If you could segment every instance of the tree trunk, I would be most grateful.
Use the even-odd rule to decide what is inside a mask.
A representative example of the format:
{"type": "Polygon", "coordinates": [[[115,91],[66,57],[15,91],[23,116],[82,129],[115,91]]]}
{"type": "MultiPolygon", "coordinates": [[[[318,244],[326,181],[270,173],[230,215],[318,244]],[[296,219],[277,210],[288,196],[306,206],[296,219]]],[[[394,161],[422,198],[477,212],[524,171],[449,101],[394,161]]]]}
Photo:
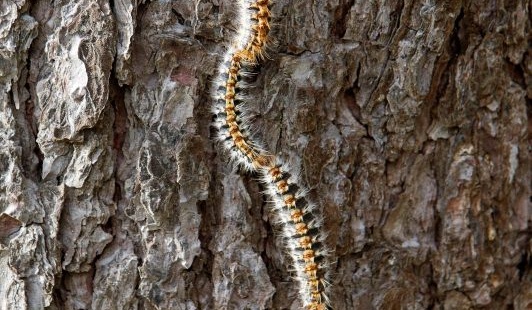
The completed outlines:
{"type": "MultiPolygon", "coordinates": [[[[0,309],[300,309],[301,305],[282,241],[256,175],[235,169],[212,138],[211,87],[217,66],[235,30],[235,0],[162,1],[102,0],[0,0],[0,309]]],[[[530,4],[525,1],[451,1],[281,0],[273,2],[272,39],[267,58],[257,67],[248,102],[255,126],[267,149],[298,167],[313,197],[324,213],[329,245],[335,251],[330,299],[333,309],[532,309],[530,209],[529,106],[532,95],[532,60],[530,50],[530,4]]]]}

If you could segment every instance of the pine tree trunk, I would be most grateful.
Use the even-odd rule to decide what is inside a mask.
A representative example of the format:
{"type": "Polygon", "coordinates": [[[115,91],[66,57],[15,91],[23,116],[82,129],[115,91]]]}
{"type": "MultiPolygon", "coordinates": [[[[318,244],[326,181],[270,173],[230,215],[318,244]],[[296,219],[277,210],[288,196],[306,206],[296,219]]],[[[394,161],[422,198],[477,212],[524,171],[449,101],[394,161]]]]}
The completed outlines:
{"type": "MultiPolygon", "coordinates": [[[[257,175],[235,169],[212,138],[211,85],[221,56],[239,25],[235,25],[235,0],[158,1],[106,0],[0,0],[0,309],[301,309],[288,260],[257,175]]],[[[325,215],[328,240],[335,253],[330,299],[334,309],[532,309],[530,176],[531,171],[528,134],[532,81],[532,62],[530,46],[530,4],[525,1],[457,1],[273,0],[272,38],[267,57],[256,69],[248,104],[257,131],[267,148],[297,167],[325,215]]]]}

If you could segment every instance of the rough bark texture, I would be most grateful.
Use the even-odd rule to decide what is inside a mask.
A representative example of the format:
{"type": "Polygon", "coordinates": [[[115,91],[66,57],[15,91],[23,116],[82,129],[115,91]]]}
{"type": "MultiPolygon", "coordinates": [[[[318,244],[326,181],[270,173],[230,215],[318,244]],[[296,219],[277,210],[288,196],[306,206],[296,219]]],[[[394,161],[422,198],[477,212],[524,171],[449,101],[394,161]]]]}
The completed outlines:
{"type": "MultiPolygon", "coordinates": [[[[233,30],[233,0],[160,1],[106,0],[0,0],[0,309],[299,309],[300,305],[283,250],[255,176],[233,170],[210,137],[210,80],[233,30]]],[[[330,244],[336,253],[331,301],[335,309],[532,309],[531,242],[529,120],[532,91],[532,57],[530,49],[530,4],[523,0],[512,1],[278,0],[273,4],[275,45],[258,71],[249,102],[259,132],[268,147],[302,169],[303,177],[325,212],[330,244]]]]}

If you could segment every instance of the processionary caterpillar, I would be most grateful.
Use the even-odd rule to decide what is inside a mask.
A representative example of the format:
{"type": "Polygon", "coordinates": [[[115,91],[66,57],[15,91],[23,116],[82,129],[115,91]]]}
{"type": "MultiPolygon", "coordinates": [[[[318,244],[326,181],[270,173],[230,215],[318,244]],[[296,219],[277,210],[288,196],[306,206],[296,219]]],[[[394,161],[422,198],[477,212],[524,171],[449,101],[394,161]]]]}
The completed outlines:
{"type": "Polygon", "coordinates": [[[299,177],[289,165],[265,151],[257,140],[251,133],[249,120],[246,114],[245,99],[241,92],[247,85],[241,80],[263,56],[268,41],[271,14],[269,7],[273,1],[265,0],[240,0],[236,2],[239,7],[239,29],[225,54],[214,83],[214,102],[213,111],[215,115],[214,126],[217,130],[217,137],[234,162],[249,171],[258,172],[261,176],[261,182],[266,186],[268,195],[272,198],[275,214],[281,227],[287,250],[292,260],[296,278],[299,283],[299,295],[306,309],[313,310],[327,309],[328,300],[325,294],[328,288],[327,273],[329,252],[325,244],[325,235],[323,225],[323,217],[320,209],[309,201],[306,190],[301,184],[299,177]]]}

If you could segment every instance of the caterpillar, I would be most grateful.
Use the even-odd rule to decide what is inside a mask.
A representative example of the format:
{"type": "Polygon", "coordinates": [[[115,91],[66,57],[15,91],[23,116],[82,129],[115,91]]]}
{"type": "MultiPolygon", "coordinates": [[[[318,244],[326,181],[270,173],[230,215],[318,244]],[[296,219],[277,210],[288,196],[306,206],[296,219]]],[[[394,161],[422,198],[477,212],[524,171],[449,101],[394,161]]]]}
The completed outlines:
{"type": "Polygon", "coordinates": [[[238,0],[239,12],[238,20],[240,27],[224,56],[218,70],[218,74],[213,86],[213,108],[214,120],[213,125],[217,130],[217,139],[229,154],[231,161],[251,172],[256,172],[261,176],[260,181],[266,186],[266,193],[273,199],[273,211],[278,223],[281,227],[287,251],[292,261],[296,279],[299,283],[299,295],[306,309],[311,310],[327,310],[328,299],[326,293],[328,288],[327,273],[329,251],[326,249],[322,214],[317,206],[311,203],[307,196],[307,191],[301,184],[298,174],[293,171],[289,164],[283,163],[280,159],[264,150],[251,131],[250,121],[245,108],[245,97],[242,93],[247,85],[243,79],[264,56],[269,39],[271,13],[269,8],[271,0],[238,0]]]}

